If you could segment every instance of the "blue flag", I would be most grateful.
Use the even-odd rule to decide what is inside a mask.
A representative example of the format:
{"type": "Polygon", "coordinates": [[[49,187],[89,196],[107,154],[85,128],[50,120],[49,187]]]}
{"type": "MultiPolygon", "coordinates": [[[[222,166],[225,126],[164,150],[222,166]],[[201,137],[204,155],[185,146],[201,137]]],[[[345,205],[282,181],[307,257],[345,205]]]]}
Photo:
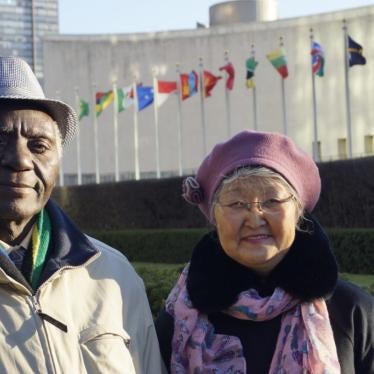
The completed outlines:
{"type": "Polygon", "coordinates": [[[140,111],[144,109],[148,106],[152,104],[154,100],[154,92],[153,87],[149,86],[137,86],[137,93],[138,107],[138,111],[140,111]]]}
{"type": "Polygon", "coordinates": [[[365,65],[366,63],[366,59],[363,55],[362,53],[363,49],[361,45],[356,42],[348,35],[348,51],[349,67],[351,67],[355,65],[365,65]]]}

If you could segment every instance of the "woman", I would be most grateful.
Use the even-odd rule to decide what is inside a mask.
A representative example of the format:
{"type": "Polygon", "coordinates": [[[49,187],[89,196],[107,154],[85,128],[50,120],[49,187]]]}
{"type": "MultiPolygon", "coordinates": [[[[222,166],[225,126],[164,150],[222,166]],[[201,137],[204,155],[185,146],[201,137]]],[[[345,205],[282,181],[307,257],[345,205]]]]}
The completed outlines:
{"type": "Polygon", "coordinates": [[[215,227],[214,231],[203,237],[194,250],[191,260],[167,299],[165,308],[155,322],[164,361],[171,373],[275,373],[279,374],[310,373],[374,373],[373,358],[373,299],[357,287],[337,279],[337,266],[326,235],[320,225],[310,214],[318,200],[321,186],[318,169],[312,159],[298,148],[288,137],[273,133],[243,131],[226,142],[216,145],[200,166],[196,178],[189,177],[184,182],[184,197],[190,202],[196,204],[215,227]]]}

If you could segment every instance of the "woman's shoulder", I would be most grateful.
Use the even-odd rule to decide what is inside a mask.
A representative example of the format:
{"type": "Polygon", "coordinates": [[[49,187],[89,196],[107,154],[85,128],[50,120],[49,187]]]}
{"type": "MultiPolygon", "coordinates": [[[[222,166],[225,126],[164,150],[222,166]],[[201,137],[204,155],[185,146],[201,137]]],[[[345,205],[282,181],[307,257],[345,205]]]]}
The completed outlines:
{"type": "Polygon", "coordinates": [[[374,298],[362,288],[350,282],[346,281],[342,279],[338,279],[335,289],[328,301],[328,304],[332,305],[343,306],[346,308],[356,307],[373,312],[374,302],[374,298]]]}
{"type": "Polygon", "coordinates": [[[339,279],[333,293],[326,301],[329,313],[330,319],[335,330],[338,329],[352,340],[354,336],[358,336],[354,332],[361,331],[361,333],[371,335],[374,324],[374,298],[361,288],[345,280],[339,279]]]}

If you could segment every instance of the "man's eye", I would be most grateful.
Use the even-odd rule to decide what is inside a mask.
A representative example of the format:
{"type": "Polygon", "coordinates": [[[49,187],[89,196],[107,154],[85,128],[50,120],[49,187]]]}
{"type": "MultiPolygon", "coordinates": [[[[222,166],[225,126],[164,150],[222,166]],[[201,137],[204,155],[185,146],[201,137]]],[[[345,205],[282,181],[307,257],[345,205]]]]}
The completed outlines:
{"type": "Polygon", "coordinates": [[[41,153],[45,152],[48,148],[48,145],[43,142],[37,141],[33,141],[32,143],[31,141],[30,147],[33,151],[37,153],[41,153]]]}

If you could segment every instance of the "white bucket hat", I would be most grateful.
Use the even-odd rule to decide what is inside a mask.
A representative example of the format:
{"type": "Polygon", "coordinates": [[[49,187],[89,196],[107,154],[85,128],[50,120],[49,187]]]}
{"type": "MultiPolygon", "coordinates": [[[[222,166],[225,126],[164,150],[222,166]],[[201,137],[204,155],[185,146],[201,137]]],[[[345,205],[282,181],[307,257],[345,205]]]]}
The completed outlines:
{"type": "Polygon", "coordinates": [[[56,122],[60,131],[62,139],[62,145],[65,146],[70,142],[73,137],[78,123],[76,113],[70,106],[59,100],[47,99],[36,77],[27,63],[22,59],[15,57],[0,57],[0,105],[2,100],[21,102],[36,103],[46,110],[56,122]]]}

